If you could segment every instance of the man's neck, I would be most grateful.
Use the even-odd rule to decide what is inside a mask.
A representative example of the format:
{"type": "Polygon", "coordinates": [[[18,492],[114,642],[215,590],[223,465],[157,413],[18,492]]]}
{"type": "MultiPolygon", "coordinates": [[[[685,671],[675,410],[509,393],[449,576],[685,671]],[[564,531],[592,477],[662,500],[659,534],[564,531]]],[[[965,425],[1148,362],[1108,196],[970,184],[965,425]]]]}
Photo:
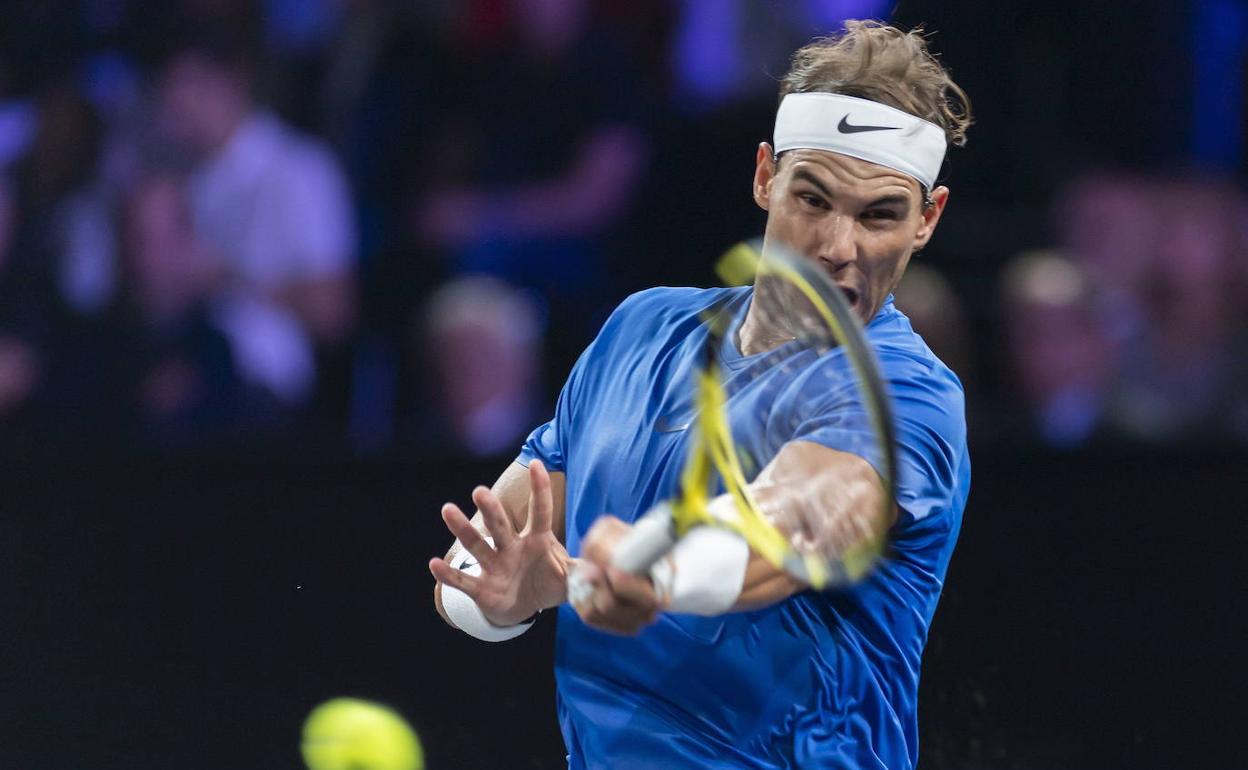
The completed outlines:
{"type": "Polygon", "coordinates": [[[759,320],[756,302],[751,302],[745,318],[738,329],[736,343],[743,356],[750,356],[771,350],[792,340],[792,336],[786,336],[773,327],[769,329],[759,320]]]}
{"type": "MultiPolygon", "coordinates": [[[[758,308],[768,305],[765,296],[763,303],[759,302],[759,288],[756,284],[754,293],[745,317],[737,331],[735,340],[742,355],[749,356],[768,351],[794,340],[793,331],[775,323],[769,323],[762,317],[763,311],[758,308]]],[[[859,318],[865,327],[879,312],[884,305],[873,309],[868,319],[859,318]]],[[[774,300],[777,304],[782,300],[774,300]]]]}

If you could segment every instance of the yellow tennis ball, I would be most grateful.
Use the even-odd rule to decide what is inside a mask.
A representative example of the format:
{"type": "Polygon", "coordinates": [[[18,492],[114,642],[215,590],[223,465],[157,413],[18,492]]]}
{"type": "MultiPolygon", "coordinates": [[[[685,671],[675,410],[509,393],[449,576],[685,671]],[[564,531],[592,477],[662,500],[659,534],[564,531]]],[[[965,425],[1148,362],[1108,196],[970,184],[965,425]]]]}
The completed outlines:
{"type": "Polygon", "coordinates": [[[423,750],[418,737],[401,715],[386,706],[364,700],[349,698],[337,698],[320,705],[312,711],[304,725],[302,740],[302,753],[309,770],[424,770],[423,750]]]}

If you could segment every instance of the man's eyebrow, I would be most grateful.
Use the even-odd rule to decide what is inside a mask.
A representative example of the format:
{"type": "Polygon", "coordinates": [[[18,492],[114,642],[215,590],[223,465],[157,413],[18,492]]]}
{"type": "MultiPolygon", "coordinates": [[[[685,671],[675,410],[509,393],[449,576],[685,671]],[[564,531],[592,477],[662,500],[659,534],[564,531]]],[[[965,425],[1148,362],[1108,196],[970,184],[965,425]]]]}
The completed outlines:
{"type": "Polygon", "coordinates": [[[879,206],[888,206],[895,205],[907,210],[911,201],[908,196],[894,194],[885,196],[875,200],[868,204],[865,208],[871,208],[879,206]]]}
{"type": "Polygon", "coordinates": [[[804,169],[799,168],[793,172],[794,179],[799,179],[808,182],[818,189],[825,197],[830,198],[834,197],[832,191],[820,180],[812,173],[804,169]]]}
{"type": "MultiPolygon", "coordinates": [[[[808,170],[799,168],[793,172],[793,178],[807,182],[817,188],[825,197],[830,198],[834,197],[831,189],[814,174],[808,170]]],[[[871,208],[879,206],[898,206],[907,211],[911,202],[908,196],[897,194],[892,194],[873,200],[863,208],[871,208]]]]}

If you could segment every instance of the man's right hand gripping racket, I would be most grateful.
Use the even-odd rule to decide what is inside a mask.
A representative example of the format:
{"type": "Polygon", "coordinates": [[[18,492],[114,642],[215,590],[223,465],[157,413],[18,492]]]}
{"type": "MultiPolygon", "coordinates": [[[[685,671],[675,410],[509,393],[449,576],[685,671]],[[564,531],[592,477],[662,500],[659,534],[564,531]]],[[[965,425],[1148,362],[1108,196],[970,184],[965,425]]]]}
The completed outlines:
{"type": "MultiPolygon", "coordinates": [[[[750,310],[753,340],[762,347],[747,358],[748,364],[727,373],[719,358],[726,337],[735,333],[742,309],[723,306],[708,310],[705,319],[708,333],[695,379],[689,453],[681,474],[678,494],[652,507],[615,547],[613,566],[643,576],[692,528],[703,525],[727,528],[740,534],[755,552],[810,587],[821,589],[850,584],[865,576],[883,551],[896,495],[894,427],[888,397],[871,347],[844,294],[816,264],[784,248],[771,248],[761,257],[756,245],[741,244],[726,254],[718,271],[730,285],[755,280],[750,310]],[[745,448],[745,435],[734,436],[734,424],[757,432],[762,425],[775,442],[798,439],[809,426],[813,409],[824,433],[842,431],[846,442],[874,465],[883,487],[881,516],[871,516],[870,532],[847,545],[843,526],[834,526],[818,501],[835,492],[816,474],[793,491],[805,501],[762,511],[749,485],[760,468],[745,448]],[[734,404],[751,388],[751,415],[734,414],[734,404]],[[711,499],[725,492],[734,505],[707,506],[711,499]]],[[[583,573],[574,569],[568,578],[569,599],[577,604],[593,592],[583,573]]]]}

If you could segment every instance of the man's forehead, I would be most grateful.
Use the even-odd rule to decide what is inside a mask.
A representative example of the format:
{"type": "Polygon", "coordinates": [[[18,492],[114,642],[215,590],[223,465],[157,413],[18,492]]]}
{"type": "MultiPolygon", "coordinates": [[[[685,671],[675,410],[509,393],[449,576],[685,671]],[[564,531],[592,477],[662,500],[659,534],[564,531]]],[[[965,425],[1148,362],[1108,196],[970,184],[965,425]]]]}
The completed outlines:
{"type": "Polygon", "coordinates": [[[787,151],[781,155],[782,173],[786,171],[791,175],[801,171],[829,184],[835,184],[839,188],[851,185],[864,191],[884,193],[888,192],[897,193],[902,189],[918,197],[921,193],[918,181],[912,177],[889,167],[843,154],[825,150],[803,148],[787,151]]]}

